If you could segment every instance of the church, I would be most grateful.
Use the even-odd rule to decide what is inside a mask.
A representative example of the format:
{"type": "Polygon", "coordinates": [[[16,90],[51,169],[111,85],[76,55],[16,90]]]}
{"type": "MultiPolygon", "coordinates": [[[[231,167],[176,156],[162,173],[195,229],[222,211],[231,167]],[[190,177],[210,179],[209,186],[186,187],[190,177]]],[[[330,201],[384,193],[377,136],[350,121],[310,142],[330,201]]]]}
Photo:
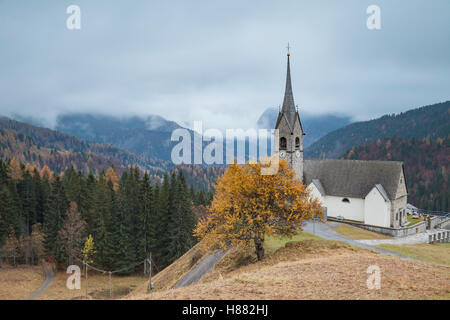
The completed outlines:
{"type": "Polygon", "coordinates": [[[277,146],[280,158],[286,159],[297,175],[308,187],[312,195],[320,200],[326,209],[327,217],[361,222],[367,225],[389,228],[400,228],[408,223],[406,218],[407,200],[407,187],[404,172],[403,163],[396,161],[375,161],[320,159],[303,159],[303,137],[306,133],[303,130],[298,110],[295,106],[291,83],[290,64],[290,53],[287,52],[287,69],[285,93],[283,103],[274,128],[279,130],[279,142],[277,146]]]}

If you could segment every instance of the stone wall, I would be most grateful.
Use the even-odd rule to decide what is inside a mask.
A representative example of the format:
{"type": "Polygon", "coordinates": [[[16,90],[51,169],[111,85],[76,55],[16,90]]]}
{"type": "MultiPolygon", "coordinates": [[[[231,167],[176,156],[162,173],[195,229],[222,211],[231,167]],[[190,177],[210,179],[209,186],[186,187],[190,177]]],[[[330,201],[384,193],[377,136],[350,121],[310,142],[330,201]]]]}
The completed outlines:
{"type": "Polygon", "coordinates": [[[349,222],[345,221],[340,222],[347,224],[370,231],[394,237],[402,237],[424,232],[426,231],[426,224],[424,221],[416,224],[412,226],[403,228],[389,228],[369,225],[349,222]]]}

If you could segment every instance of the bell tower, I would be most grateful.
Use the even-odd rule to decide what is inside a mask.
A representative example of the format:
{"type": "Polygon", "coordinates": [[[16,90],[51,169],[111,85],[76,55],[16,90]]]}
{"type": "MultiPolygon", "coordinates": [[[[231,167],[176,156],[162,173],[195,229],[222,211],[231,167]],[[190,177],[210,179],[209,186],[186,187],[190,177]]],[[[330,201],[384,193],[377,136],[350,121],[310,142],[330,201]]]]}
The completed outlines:
{"type": "Polygon", "coordinates": [[[290,165],[294,170],[299,178],[303,181],[303,135],[306,135],[303,131],[299,115],[294,103],[291,81],[290,68],[290,57],[289,46],[288,44],[287,61],[287,69],[285,93],[283,103],[276,122],[275,129],[279,129],[279,141],[278,150],[274,150],[279,152],[280,158],[287,160],[290,165]]]}

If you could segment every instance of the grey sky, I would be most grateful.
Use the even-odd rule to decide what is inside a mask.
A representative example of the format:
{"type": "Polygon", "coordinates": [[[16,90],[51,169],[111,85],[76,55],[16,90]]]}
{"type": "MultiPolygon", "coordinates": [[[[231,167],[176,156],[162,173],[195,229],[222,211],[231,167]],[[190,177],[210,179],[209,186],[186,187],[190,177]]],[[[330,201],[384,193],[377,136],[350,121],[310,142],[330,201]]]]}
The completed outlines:
{"type": "Polygon", "coordinates": [[[203,120],[205,127],[229,128],[254,126],[257,119],[266,108],[280,105],[283,100],[287,41],[291,44],[291,67],[294,96],[303,113],[348,113],[358,119],[368,119],[450,99],[450,0],[418,1],[382,0],[288,1],[138,1],[60,0],[56,1],[0,0],[0,115],[10,115],[14,113],[44,119],[52,123],[59,113],[81,111],[116,115],[137,114],[156,114],[188,126],[195,120],[203,120]],[[80,5],[82,30],[72,32],[66,28],[66,8],[71,4],[80,5]],[[381,6],[381,30],[371,31],[366,28],[366,9],[371,3],[381,6]]]}

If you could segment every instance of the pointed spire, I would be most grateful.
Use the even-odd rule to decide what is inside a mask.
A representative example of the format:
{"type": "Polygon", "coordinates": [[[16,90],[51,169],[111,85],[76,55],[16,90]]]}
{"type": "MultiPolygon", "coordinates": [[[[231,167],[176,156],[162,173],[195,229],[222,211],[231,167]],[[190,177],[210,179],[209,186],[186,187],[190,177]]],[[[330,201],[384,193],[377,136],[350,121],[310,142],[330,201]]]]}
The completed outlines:
{"type": "Polygon", "coordinates": [[[281,112],[285,115],[288,121],[291,128],[293,128],[295,117],[296,112],[294,100],[292,90],[291,80],[290,69],[290,59],[289,46],[288,44],[287,63],[287,68],[286,83],[285,94],[281,112]]]}

